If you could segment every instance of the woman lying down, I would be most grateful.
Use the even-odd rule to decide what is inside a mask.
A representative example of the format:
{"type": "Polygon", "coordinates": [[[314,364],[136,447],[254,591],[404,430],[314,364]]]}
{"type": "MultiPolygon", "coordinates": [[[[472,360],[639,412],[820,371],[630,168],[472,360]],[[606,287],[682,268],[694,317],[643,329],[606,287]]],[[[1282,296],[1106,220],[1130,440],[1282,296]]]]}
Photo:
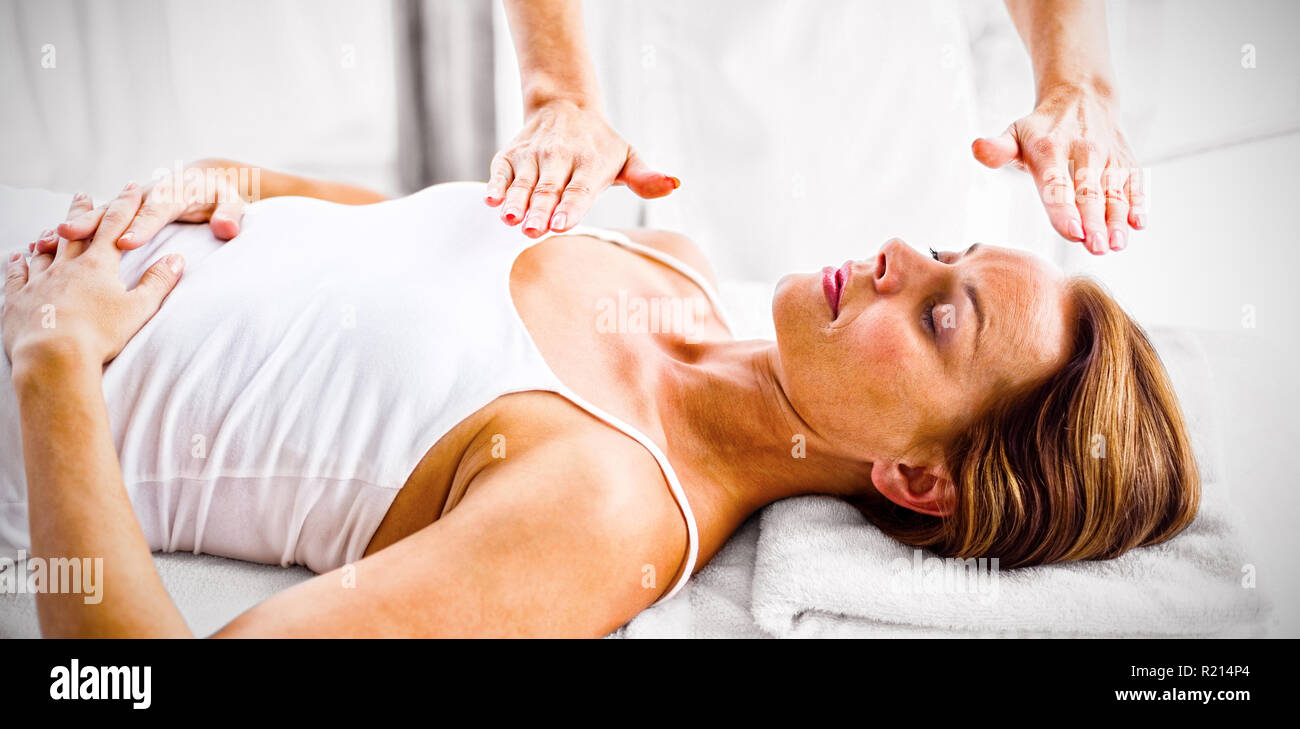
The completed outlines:
{"type": "Polygon", "coordinates": [[[151,550],[188,550],[263,563],[304,565],[320,574],[249,609],[216,636],[606,635],[654,603],[673,598],[752,512],[778,499],[805,494],[839,495],[899,541],[949,557],[998,557],[1002,568],[1112,557],[1174,537],[1195,517],[1200,484],[1185,425],[1166,372],[1142,330],[1093,281],[1065,276],[1031,255],[986,244],[924,256],[896,239],[840,268],[783,277],[771,302],[777,340],[735,341],[722,315],[707,259],[690,240],[667,232],[581,229],[531,242],[499,223],[478,183],[442,184],[387,202],[366,191],[264,172],[261,201],[250,204],[233,240],[234,220],[164,223],[205,220],[212,207],[159,204],[133,184],[99,210],[79,196],[59,230],[7,262],[2,325],[13,377],[0,420],[0,465],[0,546],[39,557],[102,557],[102,600],[91,605],[74,593],[37,595],[44,635],[190,636],[155,570],[151,550]],[[635,326],[620,302],[693,302],[691,326],[635,326]],[[143,208],[129,239],[117,242],[143,208]]]}

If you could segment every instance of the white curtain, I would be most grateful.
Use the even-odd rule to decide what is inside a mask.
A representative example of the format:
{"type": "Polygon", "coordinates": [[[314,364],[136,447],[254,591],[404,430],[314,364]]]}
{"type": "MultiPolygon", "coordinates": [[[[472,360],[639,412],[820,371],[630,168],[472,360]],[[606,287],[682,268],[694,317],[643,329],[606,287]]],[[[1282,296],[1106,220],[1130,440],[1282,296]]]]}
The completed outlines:
{"type": "Polygon", "coordinates": [[[868,255],[889,237],[897,234],[919,245],[952,246],[965,239],[972,169],[964,162],[974,129],[967,38],[956,0],[893,3],[832,0],[811,3],[782,0],[664,0],[657,2],[615,0],[585,4],[588,30],[613,123],[654,164],[684,183],[671,197],[644,204],[644,224],[686,231],[708,249],[721,276],[769,281],[792,270],[812,270],[868,255]]]}
{"type": "Polygon", "coordinates": [[[494,129],[496,118],[493,78],[493,0],[398,0],[393,20],[398,41],[399,168],[403,190],[410,192],[441,181],[485,179],[495,150],[494,129]]]}
{"type": "Polygon", "coordinates": [[[196,157],[221,156],[356,182],[397,193],[393,32],[390,3],[361,0],[225,0],[217,2],[50,0],[5,0],[0,3],[0,128],[0,184],[112,195],[129,179],[146,180],[155,169],[196,157]]]}

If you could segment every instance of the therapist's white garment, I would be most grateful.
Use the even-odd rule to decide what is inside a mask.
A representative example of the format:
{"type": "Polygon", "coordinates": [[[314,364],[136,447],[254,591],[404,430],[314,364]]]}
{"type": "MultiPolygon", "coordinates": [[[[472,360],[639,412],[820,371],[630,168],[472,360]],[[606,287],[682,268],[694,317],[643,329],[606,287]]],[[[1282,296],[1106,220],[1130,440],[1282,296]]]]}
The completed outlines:
{"type": "MultiPolygon", "coordinates": [[[[168,253],[182,253],[187,263],[182,279],[160,310],[106,369],[102,386],[126,487],[152,550],[187,550],[265,563],[302,564],[319,573],[359,559],[404,482],[429,449],[461,421],[502,394],[530,390],[554,391],[641,443],[657,459],[687,523],[687,563],[664,601],[676,594],[691,576],[699,547],[695,521],[678,479],[662,451],[643,434],[582,399],[556,377],[532,341],[512,302],[508,278],[515,258],[532,243],[483,204],[483,183],[451,183],[431,187],[410,196],[369,206],[347,206],[299,197],[266,199],[249,206],[239,237],[222,244],[205,225],[171,224],[144,248],[123,255],[122,279],[132,286],[149,264],[168,253]]],[[[0,544],[9,552],[29,546],[25,483],[16,403],[8,376],[0,386],[0,544]]],[[[706,281],[678,261],[607,230],[579,229],[657,259],[697,281],[720,313],[719,300],[706,281]]]]}

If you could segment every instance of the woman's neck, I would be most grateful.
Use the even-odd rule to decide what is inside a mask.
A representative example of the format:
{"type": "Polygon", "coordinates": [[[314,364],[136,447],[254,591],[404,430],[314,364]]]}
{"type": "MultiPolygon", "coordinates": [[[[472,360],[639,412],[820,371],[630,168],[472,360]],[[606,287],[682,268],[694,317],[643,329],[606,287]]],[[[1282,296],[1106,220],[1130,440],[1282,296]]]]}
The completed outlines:
{"type": "Polygon", "coordinates": [[[658,404],[671,457],[693,476],[699,488],[708,488],[709,506],[716,517],[738,522],[760,507],[783,498],[804,494],[857,495],[869,488],[871,465],[834,455],[825,440],[801,418],[788,399],[779,379],[779,356],[774,341],[754,340],[672,344],[657,382],[658,404]]]}

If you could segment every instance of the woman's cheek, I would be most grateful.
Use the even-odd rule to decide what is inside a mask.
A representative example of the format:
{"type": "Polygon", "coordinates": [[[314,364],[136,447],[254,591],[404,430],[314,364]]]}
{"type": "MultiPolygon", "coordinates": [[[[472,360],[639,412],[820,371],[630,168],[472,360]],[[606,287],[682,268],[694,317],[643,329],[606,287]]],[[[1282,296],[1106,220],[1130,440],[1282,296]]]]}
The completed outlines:
{"type": "Polygon", "coordinates": [[[871,363],[876,366],[893,368],[904,364],[914,355],[898,323],[885,319],[866,319],[863,323],[862,331],[854,339],[853,347],[857,358],[861,361],[871,363]]]}

